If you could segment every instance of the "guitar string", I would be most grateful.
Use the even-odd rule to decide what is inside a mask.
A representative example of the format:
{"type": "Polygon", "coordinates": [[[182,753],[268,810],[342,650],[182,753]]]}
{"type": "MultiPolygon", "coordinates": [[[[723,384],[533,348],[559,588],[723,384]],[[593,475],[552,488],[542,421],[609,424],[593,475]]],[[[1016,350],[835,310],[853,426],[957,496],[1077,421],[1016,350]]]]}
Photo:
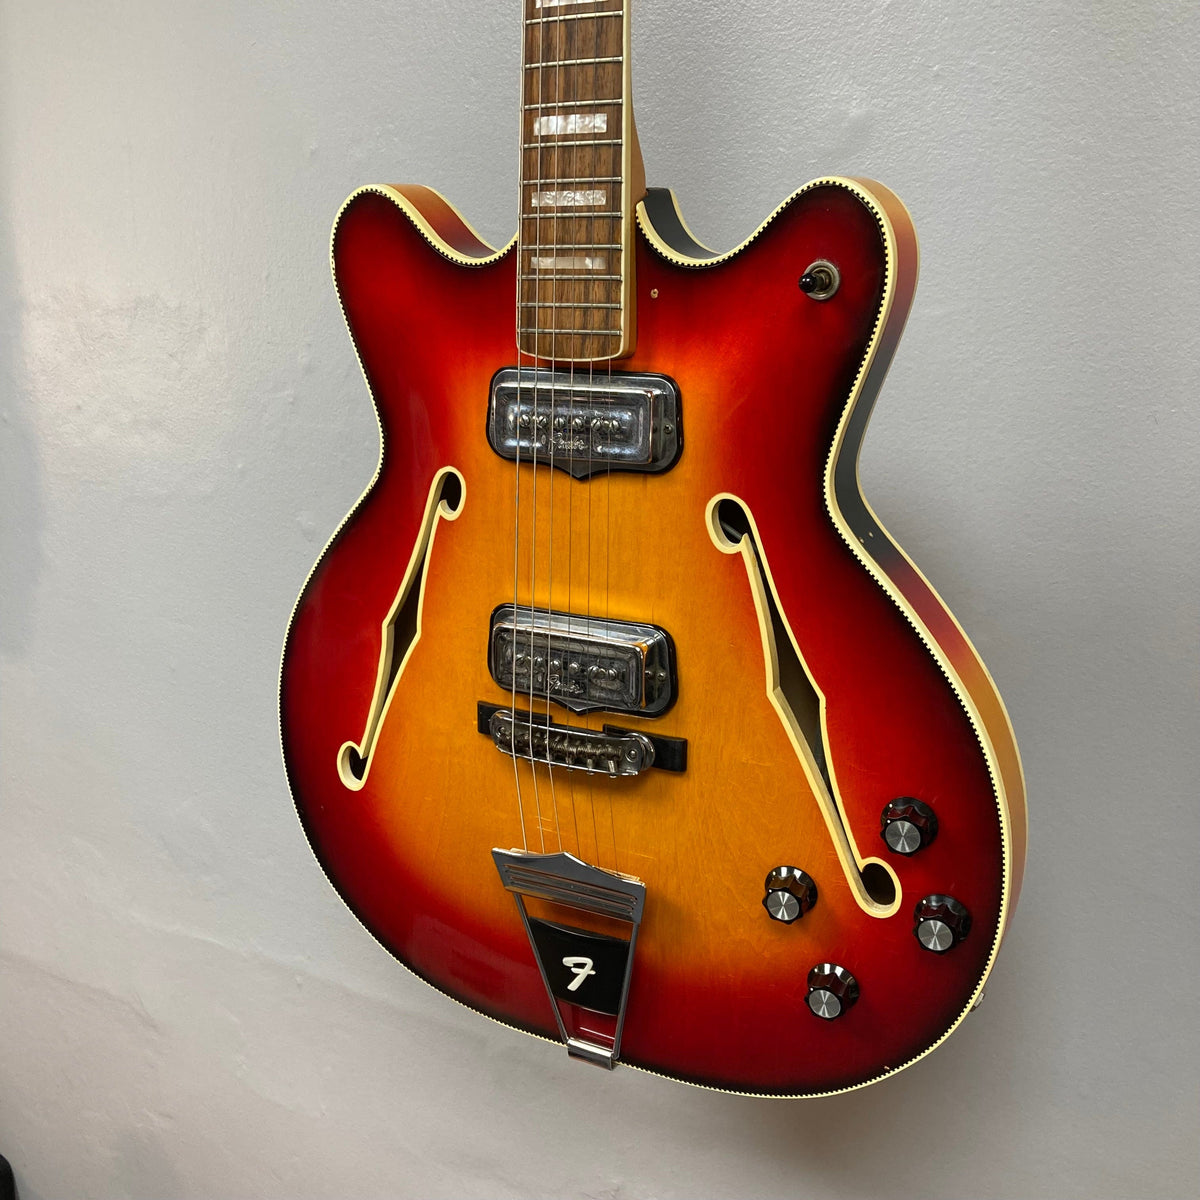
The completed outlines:
{"type": "MultiPolygon", "coordinates": [[[[549,501],[547,587],[547,627],[545,656],[546,760],[558,847],[562,851],[562,841],[550,735],[551,713],[550,698],[552,674],[552,636],[554,524],[556,466],[555,462],[556,374],[555,362],[557,355],[559,334],[556,319],[551,326],[551,357],[550,416],[547,428],[547,439],[549,450],[549,501]]],[[[561,99],[562,34],[555,39],[558,47],[555,59],[554,80],[555,100],[561,99]]],[[[552,241],[556,248],[559,240],[558,205],[552,205],[553,220],[552,241]]],[[[552,272],[552,296],[556,301],[559,296],[558,283],[552,272]]],[[[556,144],[554,152],[556,167],[560,159],[561,153],[556,144]]],[[[535,596],[531,596],[531,604],[535,602],[535,596]]],[[[548,23],[543,23],[541,28],[545,29],[548,23]]]]}
{"type": "MultiPolygon", "coordinates": [[[[530,739],[529,753],[517,755],[518,731],[519,724],[516,703],[517,678],[519,673],[519,660],[522,650],[522,635],[525,631],[520,600],[520,525],[518,525],[516,559],[514,574],[513,697],[513,712],[512,719],[514,764],[532,759],[532,717],[525,732],[530,739]]],[[[522,410],[528,405],[529,429],[536,429],[537,401],[537,311],[535,307],[532,337],[532,351],[528,353],[530,370],[527,388],[523,388],[519,379],[516,407],[517,419],[516,438],[519,456],[520,451],[522,410]]],[[[533,274],[535,299],[538,285],[537,276],[539,269],[537,245],[540,234],[540,214],[536,214],[534,234],[529,248],[524,250],[533,274]]],[[[530,436],[531,482],[533,507],[532,518],[536,521],[536,443],[530,436]]],[[[522,310],[520,306],[522,299],[521,264],[518,260],[518,279],[517,336],[519,353],[524,336],[520,331],[522,310]]],[[[526,119],[523,106],[520,121],[520,163],[524,174],[526,119]]],[[[541,832],[540,808],[536,772],[531,769],[538,831],[541,832]]],[[[532,676],[533,640],[532,621],[527,630],[526,658],[532,676]]],[[[523,55],[529,50],[528,26],[522,32],[523,55]]],[[[541,155],[539,148],[535,176],[541,175],[541,155]]],[[[538,26],[538,53],[540,62],[541,46],[541,27],[538,26]]],[[[523,821],[524,848],[528,849],[527,835],[523,821]]],[[[524,195],[518,214],[524,214],[524,195]]],[[[519,245],[525,248],[525,239],[519,236],[519,245]]],[[[523,79],[522,94],[525,89],[523,79]]]]}
{"type": "Polygon", "coordinates": [[[518,226],[516,278],[516,314],[517,382],[514,421],[514,523],[513,546],[513,620],[510,746],[523,850],[528,850],[528,844],[517,750],[517,728],[516,711],[517,677],[516,662],[520,644],[519,631],[520,494],[521,436],[520,416],[524,393],[522,376],[524,351],[522,346],[521,321],[522,281],[521,260],[526,253],[520,218],[524,209],[524,165],[525,99],[528,38],[528,27],[523,25],[521,41],[522,106],[518,123],[519,182],[518,191],[518,226]]]}
{"type": "MultiPolygon", "coordinates": [[[[567,578],[567,628],[562,687],[568,691],[571,683],[570,663],[574,629],[574,499],[578,484],[575,475],[575,418],[574,363],[572,359],[571,368],[571,386],[568,397],[567,445],[568,449],[567,578]]],[[[575,773],[568,770],[567,779],[570,798],[577,856],[583,858],[579,834],[575,773]]],[[[578,146],[572,152],[570,177],[573,187],[579,187],[578,146]]],[[[576,75],[573,79],[569,108],[574,112],[579,97],[576,75]]],[[[569,707],[564,706],[564,724],[570,729],[573,715],[569,707]]],[[[556,183],[556,189],[561,192],[565,190],[560,183],[556,183]]]]}
{"type": "MultiPolygon", "coordinates": [[[[605,561],[605,622],[609,621],[611,614],[609,589],[610,583],[612,472],[612,423],[611,415],[605,426],[605,526],[604,539],[605,561]]],[[[621,175],[621,204],[613,207],[623,214],[629,201],[628,190],[629,181],[625,177],[625,102],[621,107],[621,143],[608,151],[614,156],[620,154],[620,168],[608,173],[621,175]]],[[[618,227],[618,240],[622,247],[619,252],[621,265],[619,286],[621,290],[621,302],[624,302],[626,272],[633,269],[625,258],[624,215],[615,219],[618,227]]],[[[610,820],[613,854],[613,870],[618,868],[617,844],[614,809],[616,785],[610,785],[606,790],[610,820]]],[[[624,53],[626,12],[624,4],[622,15],[617,24],[620,29],[619,68],[620,76],[619,89],[624,99],[624,53]]],[[[613,358],[606,359],[606,384],[611,395],[613,358]]],[[[619,329],[626,329],[626,313],[623,307],[618,312],[619,329]]],[[[611,217],[606,219],[610,225],[615,221],[611,217]]]]}
{"type": "MultiPolygon", "coordinates": [[[[556,468],[553,457],[556,438],[558,379],[559,337],[563,335],[557,319],[558,308],[551,308],[551,414],[549,435],[551,447],[550,571],[547,582],[546,605],[546,758],[554,801],[554,832],[557,836],[559,850],[563,849],[563,830],[558,811],[558,794],[554,787],[553,753],[550,745],[551,695],[553,656],[551,632],[554,593],[554,506],[553,502],[556,468]]],[[[554,105],[563,101],[563,61],[566,57],[565,48],[566,33],[560,15],[556,14],[552,27],[554,31],[554,105]]],[[[562,188],[556,181],[552,187],[553,234],[552,241],[557,260],[560,228],[558,219],[562,188]]],[[[563,142],[554,142],[554,176],[562,174],[563,142]]],[[[562,297],[557,276],[552,274],[551,299],[556,305],[562,297]]],[[[561,698],[564,685],[562,658],[560,658],[558,680],[561,698]]],[[[557,110],[552,109],[554,137],[559,137],[557,110]]],[[[574,381],[573,377],[568,387],[568,397],[574,381]]],[[[569,777],[571,768],[565,768],[569,777]]],[[[552,23],[544,22],[543,28],[552,23]]]]}
{"type": "MultiPolygon", "coordinates": [[[[596,410],[593,402],[591,414],[585,423],[584,434],[587,458],[586,487],[587,506],[586,517],[586,559],[585,618],[589,628],[595,614],[593,585],[594,513],[599,491],[595,474],[598,465],[595,460],[596,410]]],[[[596,381],[594,337],[589,332],[597,323],[603,329],[607,322],[598,319],[602,310],[583,308],[577,311],[583,315],[583,331],[578,335],[581,342],[589,343],[587,359],[588,395],[594,398],[596,381]]],[[[591,59],[591,86],[588,96],[599,109],[601,99],[599,85],[599,60],[601,53],[602,22],[596,18],[590,22],[592,38],[591,59]]],[[[589,772],[586,779],[586,796],[592,827],[595,865],[602,866],[604,857],[601,847],[597,814],[595,774],[589,772]]],[[[612,222],[612,217],[597,217],[595,205],[587,205],[585,217],[587,236],[581,239],[582,244],[592,246],[594,259],[596,254],[598,220],[612,222]]],[[[597,148],[590,150],[591,183],[587,190],[593,194],[598,190],[595,185],[599,172],[597,148]]],[[[620,190],[621,205],[604,204],[604,210],[622,209],[625,201],[623,173],[610,169],[605,175],[618,175],[617,186],[620,190]]],[[[594,728],[592,711],[588,710],[583,715],[583,727],[590,732],[594,728]]],[[[608,378],[611,379],[611,359],[606,360],[608,378]]],[[[577,169],[571,173],[577,179],[581,178],[581,173],[577,169]]],[[[613,838],[614,864],[615,860],[615,828],[613,838]]],[[[610,827],[612,823],[611,799],[610,795],[610,827]]],[[[604,274],[611,273],[606,262],[604,274]]],[[[594,296],[594,289],[589,286],[589,295],[594,296]]],[[[585,57],[581,46],[578,56],[585,57]]],[[[624,15],[622,12],[621,27],[623,32],[624,15]]],[[[602,240],[607,244],[612,238],[606,237],[602,240]]],[[[619,274],[623,274],[624,266],[623,262],[619,274]]],[[[578,78],[583,72],[577,68],[578,78]]],[[[608,606],[606,601],[606,618],[608,606]]]]}
{"type": "MultiPolygon", "coordinates": [[[[589,395],[593,398],[591,413],[585,432],[588,462],[587,483],[588,506],[587,511],[587,584],[585,605],[589,630],[592,617],[592,513],[595,489],[593,457],[595,414],[597,410],[595,403],[594,379],[595,345],[589,347],[588,362],[589,395]]],[[[592,819],[595,853],[595,865],[602,866],[602,861],[595,807],[595,776],[589,772],[587,779],[587,797],[592,819]]],[[[599,55],[599,36],[601,20],[592,20],[591,77],[590,95],[595,99],[599,96],[598,67],[594,61],[599,55]]],[[[587,217],[588,241],[594,250],[596,242],[596,221],[594,211],[587,217]]],[[[591,153],[591,173],[594,178],[599,173],[597,169],[598,148],[593,147],[591,153]]],[[[590,709],[584,715],[584,725],[590,731],[592,727],[592,715],[590,709]]],[[[604,273],[609,273],[607,260],[604,273]]]]}
{"type": "MultiPolygon", "coordinates": [[[[535,624],[536,602],[535,592],[537,552],[538,419],[539,415],[538,362],[541,358],[542,331],[540,324],[540,309],[536,303],[533,307],[533,353],[535,361],[533,369],[532,398],[533,411],[530,428],[532,475],[531,550],[528,615],[529,714],[528,718],[529,760],[534,792],[540,850],[545,854],[545,842],[534,740],[534,703],[536,644],[535,624]]],[[[538,251],[534,254],[534,301],[540,301],[541,240],[541,212],[535,216],[535,243],[538,251]]],[[[545,23],[538,23],[538,99],[545,94],[545,23]]],[[[538,181],[543,177],[543,158],[541,141],[535,138],[538,181]]],[[[524,130],[525,117],[522,113],[522,126],[524,130]]]]}
{"type": "MultiPolygon", "coordinates": [[[[561,820],[549,744],[550,699],[552,682],[550,616],[553,610],[554,495],[556,466],[555,461],[555,423],[558,413],[558,395],[562,385],[553,377],[547,390],[539,386],[537,362],[542,360],[545,335],[549,334],[549,356],[552,363],[557,361],[558,340],[561,333],[573,340],[585,341],[597,315],[586,307],[571,311],[577,314],[571,324],[574,334],[559,329],[556,319],[547,330],[542,328],[540,313],[543,254],[534,253],[531,273],[533,280],[533,350],[530,356],[532,411],[530,425],[530,463],[532,470],[530,569],[530,595],[528,605],[529,718],[528,726],[529,746],[528,760],[532,776],[540,844],[545,850],[545,830],[538,778],[538,757],[534,750],[534,692],[536,684],[535,660],[537,656],[536,611],[538,520],[538,453],[541,446],[541,391],[549,390],[550,411],[546,437],[550,483],[547,561],[547,625],[544,654],[546,712],[537,716],[546,722],[546,753],[544,761],[548,772],[555,823],[555,833],[561,850],[562,846],[561,820]]],[[[587,421],[583,432],[587,443],[588,479],[586,590],[585,608],[586,618],[590,623],[598,606],[598,594],[593,591],[593,550],[600,548],[594,544],[595,521],[594,506],[598,499],[592,476],[598,464],[594,462],[595,419],[587,421]]],[[[611,472],[612,424],[605,423],[605,460],[602,468],[606,476],[604,498],[604,611],[606,622],[611,616],[611,472]]],[[[547,27],[555,30],[555,39],[560,51],[567,38],[562,22],[538,21],[538,101],[540,106],[546,102],[547,62],[545,55],[547,27]]],[[[517,478],[516,504],[517,510],[517,535],[514,550],[514,609],[518,610],[516,625],[519,631],[521,623],[519,612],[519,538],[520,476],[519,467],[520,445],[519,420],[523,392],[521,377],[521,352],[519,347],[518,385],[517,478]]],[[[567,650],[571,639],[571,616],[574,611],[573,598],[574,472],[568,474],[568,625],[567,650]]],[[[576,359],[571,355],[567,383],[569,412],[572,419],[567,430],[569,465],[573,467],[575,450],[574,431],[575,382],[576,359]]],[[[593,19],[591,29],[593,45],[591,70],[592,80],[591,99],[599,101],[598,84],[601,23],[593,19]]],[[[592,818],[595,851],[598,865],[601,858],[593,781],[589,772],[587,792],[592,818]]],[[[562,102],[562,52],[553,60],[554,82],[554,101],[562,102]]],[[[542,247],[543,216],[540,205],[530,205],[539,210],[533,213],[534,242],[539,252],[542,247]]],[[[560,230],[558,204],[551,204],[551,249],[557,248],[560,230]]],[[[538,135],[536,152],[538,164],[536,190],[545,178],[543,148],[544,144],[538,135]]],[[[584,244],[596,245],[596,213],[593,207],[586,219],[590,242],[585,239],[584,244]]],[[[512,749],[518,794],[518,805],[522,810],[522,832],[525,839],[525,832],[515,738],[512,749]]],[[[580,849],[574,781],[569,775],[573,817],[576,830],[576,848],[580,849]]],[[[560,298],[559,279],[552,273],[546,277],[550,283],[552,301],[558,302],[560,298]]],[[[615,817],[610,794],[608,803],[614,860],[616,852],[615,817]]],[[[589,394],[595,390],[595,358],[589,353],[588,362],[589,394]]],[[[578,142],[571,153],[574,167],[571,178],[578,184],[578,142]]],[[[557,168],[562,158],[562,142],[552,145],[557,168]]],[[[610,358],[605,361],[604,376],[611,383],[613,363],[610,358]]],[[[577,84],[572,88],[571,107],[576,107],[579,98],[577,84]]],[[[625,201],[624,188],[627,181],[620,179],[622,199],[618,211],[623,211],[625,201]]],[[[592,150],[592,177],[597,173],[596,152],[592,150]]],[[[584,723],[587,730],[592,728],[591,714],[584,714],[584,723]]],[[[516,664],[514,660],[513,689],[513,702],[515,710],[516,664]]],[[[569,671],[569,656],[564,655],[565,663],[560,663],[560,672],[565,664],[569,671]]],[[[560,688],[566,686],[564,675],[559,675],[560,688]]],[[[528,46],[527,39],[523,38],[523,56],[528,46]]],[[[524,143],[524,109],[522,115],[522,139],[524,143]]],[[[514,657],[520,640],[515,638],[514,657]]],[[[521,295],[520,279],[518,280],[518,299],[521,295]]],[[[622,11],[622,43],[624,15],[622,11]]],[[[620,79],[623,86],[623,65],[620,79]]],[[[557,308],[551,308],[551,313],[557,313],[557,308]]],[[[565,723],[570,724],[569,714],[565,723]]]]}

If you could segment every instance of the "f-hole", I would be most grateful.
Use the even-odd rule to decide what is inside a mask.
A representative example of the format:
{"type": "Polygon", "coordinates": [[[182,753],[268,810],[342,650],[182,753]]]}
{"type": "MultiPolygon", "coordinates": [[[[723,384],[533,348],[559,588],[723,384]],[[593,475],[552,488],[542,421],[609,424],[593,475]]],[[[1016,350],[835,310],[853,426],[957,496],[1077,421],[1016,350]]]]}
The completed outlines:
{"type": "Polygon", "coordinates": [[[717,515],[722,531],[732,544],[740,545],[745,537],[749,542],[767,606],[778,664],[779,686],[813,756],[827,790],[832,796],[833,788],[829,776],[820,712],[821,699],[791,646],[790,637],[784,625],[763,568],[761,554],[745,509],[732,499],[722,499],[717,505],[717,515]]]}
{"type": "Polygon", "coordinates": [[[427,568],[439,520],[455,520],[461,512],[465,488],[462,476],[453,468],[446,467],[439,472],[432,484],[417,542],[396,598],[382,626],[380,658],[375,686],[362,741],[344,743],[339,751],[337,767],[342,783],[352,790],[359,790],[365,782],[378,734],[396,683],[419,637],[427,568]]]}
{"type": "Polygon", "coordinates": [[[868,861],[861,869],[860,874],[863,884],[871,898],[877,904],[890,907],[895,902],[897,893],[896,884],[893,877],[881,863],[868,861]]]}
{"type": "Polygon", "coordinates": [[[735,498],[724,495],[710,505],[710,520],[714,543],[726,553],[742,553],[763,630],[768,671],[774,670],[773,704],[790,734],[818,799],[847,876],[864,909],[875,916],[888,916],[898,908],[898,886],[893,872],[880,860],[860,860],[845,824],[829,762],[823,724],[823,699],[795,646],[791,633],[781,614],[754,524],[746,508],[735,498]]]}

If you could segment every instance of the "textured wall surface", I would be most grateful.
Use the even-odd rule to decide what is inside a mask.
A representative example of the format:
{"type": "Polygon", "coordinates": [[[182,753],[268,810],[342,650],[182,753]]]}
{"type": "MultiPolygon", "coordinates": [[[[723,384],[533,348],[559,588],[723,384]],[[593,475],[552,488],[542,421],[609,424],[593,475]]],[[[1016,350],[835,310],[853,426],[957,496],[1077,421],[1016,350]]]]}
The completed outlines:
{"type": "Polygon", "coordinates": [[[340,200],[359,182],[411,179],[445,191],[490,238],[507,240],[515,220],[518,6],[514,1],[4,0],[0,23],[0,1151],[13,1161],[24,1200],[99,1197],[810,1197],[1193,1197],[1197,1186],[1196,907],[1200,454],[1196,5],[1184,0],[1019,0],[989,5],[847,0],[656,0],[635,15],[635,89],[650,182],[674,185],[697,236],[720,247],[739,241],[783,195],[818,173],[859,173],[885,180],[911,207],[925,252],[917,303],[862,457],[866,493],[969,630],[1005,694],[1025,756],[1033,821],[1027,887],[984,1005],[938,1053],[882,1086],[822,1102],[770,1102],[705,1093],[626,1070],[607,1076],[448,1003],[398,967],[341,906],[310,853],[289,802],[275,730],[278,652],[288,614],[315,556],[375,468],[377,429],[329,281],[326,234],[340,200]]]}

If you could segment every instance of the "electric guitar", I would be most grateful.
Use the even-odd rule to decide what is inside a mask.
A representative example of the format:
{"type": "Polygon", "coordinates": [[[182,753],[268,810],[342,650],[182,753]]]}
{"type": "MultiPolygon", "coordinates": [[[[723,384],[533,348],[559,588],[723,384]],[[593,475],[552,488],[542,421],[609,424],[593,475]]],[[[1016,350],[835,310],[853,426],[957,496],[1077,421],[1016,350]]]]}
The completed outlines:
{"type": "Polygon", "coordinates": [[[692,237],[669,189],[646,188],[631,108],[629,0],[524,0],[518,234],[503,250],[488,246],[442,196],[420,185],[364,186],[345,202],[331,234],[335,284],[379,419],[382,446],[378,472],[311,572],[286,633],[280,698],[283,757],[302,824],[330,880],[368,929],[407,967],[445,994],[506,1025],[563,1043],[572,1056],[610,1069],[619,1061],[685,1081],[740,1092],[808,1097],[858,1087],[900,1071],[941,1043],[979,1000],[1016,901],[1025,853],[1025,789],[1010,723],[989,675],[962,630],[859,493],[856,460],[869,415],[914,295],[918,247],[907,210],[888,189],[865,179],[823,177],[793,193],[739,248],[718,254],[692,237]]]}

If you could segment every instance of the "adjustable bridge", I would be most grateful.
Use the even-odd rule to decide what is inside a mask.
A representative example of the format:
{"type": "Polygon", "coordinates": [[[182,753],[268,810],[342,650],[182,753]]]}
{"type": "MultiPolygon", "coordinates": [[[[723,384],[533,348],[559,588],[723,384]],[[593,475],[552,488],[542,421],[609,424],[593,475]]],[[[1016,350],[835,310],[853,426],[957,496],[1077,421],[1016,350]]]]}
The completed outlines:
{"type": "Polygon", "coordinates": [[[638,879],[592,866],[566,853],[536,854],[523,851],[494,849],[492,853],[504,887],[514,896],[568,1055],[612,1070],[618,1060],[637,938],[645,901],[645,885],[638,879]],[[614,922],[628,929],[627,937],[599,933],[532,916],[527,905],[530,899],[614,922]]]}
{"type": "Polygon", "coordinates": [[[523,718],[509,709],[498,709],[490,716],[488,731],[499,751],[530,761],[612,777],[637,775],[653,765],[655,750],[648,738],[634,731],[601,731],[550,724],[544,717],[527,714],[523,718]]]}
{"type": "Polygon", "coordinates": [[[499,706],[480,701],[477,707],[477,726],[480,733],[490,737],[499,751],[528,762],[612,777],[635,776],[650,768],[678,773],[686,770],[688,739],[640,732],[606,724],[599,730],[564,725],[550,720],[547,714],[499,706]]]}

